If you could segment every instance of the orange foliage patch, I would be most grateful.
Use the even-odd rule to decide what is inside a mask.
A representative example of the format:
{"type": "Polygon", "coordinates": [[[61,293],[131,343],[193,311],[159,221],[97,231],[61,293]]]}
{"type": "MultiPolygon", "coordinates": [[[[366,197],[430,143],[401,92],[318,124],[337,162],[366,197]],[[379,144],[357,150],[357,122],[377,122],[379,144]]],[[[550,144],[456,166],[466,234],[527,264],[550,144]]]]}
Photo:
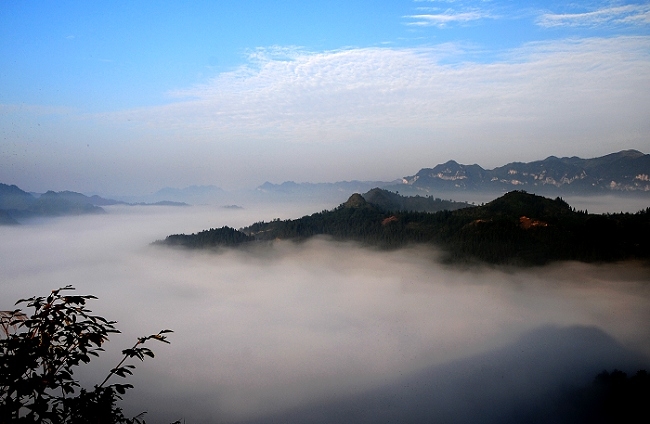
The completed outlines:
{"type": "Polygon", "coordinates": [[[384,226],[390,223],[390,222],[394,222],[398,220],[398,218],[394,215],[387,218],[385,218],[382,222],[382,226],[384,226]]]}
{"type": "Polygon", "coordinates": [[[548,223],[541,221],[532,219],[525,216],[521,216],[520,219],[520,224],[521,228],[525,229],[529,229],[533,227],[547,227],[548,223]]]}

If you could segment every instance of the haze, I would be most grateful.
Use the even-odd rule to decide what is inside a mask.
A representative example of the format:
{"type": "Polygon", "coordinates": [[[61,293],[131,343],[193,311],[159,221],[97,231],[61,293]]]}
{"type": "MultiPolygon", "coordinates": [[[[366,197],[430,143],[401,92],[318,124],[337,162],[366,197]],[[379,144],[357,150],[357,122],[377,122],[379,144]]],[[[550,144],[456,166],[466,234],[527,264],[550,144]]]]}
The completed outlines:
{"type": "Polygon", "coordinates": [[[47,294],[50,289],[72,284],[79,293],[99,296],[90,306],[96,313],[116,321],[123,334],[112,336],[105,355],[80,375],[89,386],[101,379],[136,337],[172,328],[171,345],[152,345],[157,357],[138,365],[124,404],[131,415],[148,410],[147,421],[166,423],[180,418],[192,423],[268,421],[278,417],[290,422],[365,422],[396,416],[462,422],[482,422],[489,413],[506,420],[515,400],[524,415],[541,409],[535,402],[562,388],[587,385],[600,370],[617,368],[633,372],[647,366],[650,355],[650,279],[647,267],[630,263],[603,266],[572,263],[523,270],[486,268],[456,269],[436,264],[437,252],[420,246],[393,252],[380,252],[318,238],[306,244],[276,243],[272,248],[249,251],[195,252],[149,246],[150,242],[176,232],[190,232],[223,225],[238,227],[262,219],[296,217],[320,205],[303,205],[301,209],[283,209],[279,205],[238,210],[202,208],[111,207],[108,215],[43,220],[18,227],[0,227],[0,256],[2,309],[11,309],[14,299],[47,294]],[[428,386],[452,398],[443,400],[427,395],[428,386]],[[389,402],[392,413],[381,408],[389,402]],[[498,372],[500,381],[489,377],[498,372]]]}
{"type": "MultiPolygon", "coordinates": [[[[98,383],[136,337],[172,328],[171,345],[152,345],[157,357],[138,365],[123,407],[130,416],[148,410],[147,422],[166,423],[182,418],[186,423],[345,422],[532,422],[555,422],[554,407],[566,399],[566,391],[589,384],[601,369],[647,370],[650,356],[650,273],[643,263],[592,265],[566,263],[524,270],[481,267],[462,269],[440,266],[435,250],[418,246],[386,253],[319,238],[297,246],[287,241],[251,251],[195,252],[153,247],[150,243],[173,233],[190,233],[225,225],[237,228],[262,220],[297,217],[337,206],[322,198],[292,205],[248,203],[244,195],[265,182],[391,181],[450,160],[486,168],[559,156],[592,158],[627,149],[650,152],[650,6],[647,1],[537,0],[525,2],[469,0],[197,1],[188,2],[4,0],[0,2],[0,182],[38,193],[67,190],[113,198],[145,199],[164,187],[218,186],[235,199],[218,205],[183,207],[108,207],[105,215],[35,219],[15,227],[0,226],[0,310],[12,310],[14,301],[68,285],[100,298],[89,306],[98,314],[118,321],[123,334],[112,337],[106,354],[79,375],[87,386],[98,383]],[[240,201],[244,210],[219,208],[240,201]]],[[[647,198],[567,198],[573,207],[594,212],[636,211],[648,206],[647,198]]],[[[489,201],[463,194],[453,200],[489,201]]]]}
{"type": "Polygon", "coordinates": [[[67,190],[108,195],[142,195],[166,187],[213,184],[227,189],[256,187],[266,181],[325,182],[347,180],[392,180],[450,160],[492,168],[513,161],[533,161],[552,155],[591,158],[626,149],[649,150],[650,70],[649,5],[643,1],[581,1],[568,3],[549,0],[520,3],[501,1],[332,1],[324,3],[284,2],[194,2],[186,6],[147,1],[98,3],[9,0],[0,5],[0,181],[36,192],[67,190]]]}

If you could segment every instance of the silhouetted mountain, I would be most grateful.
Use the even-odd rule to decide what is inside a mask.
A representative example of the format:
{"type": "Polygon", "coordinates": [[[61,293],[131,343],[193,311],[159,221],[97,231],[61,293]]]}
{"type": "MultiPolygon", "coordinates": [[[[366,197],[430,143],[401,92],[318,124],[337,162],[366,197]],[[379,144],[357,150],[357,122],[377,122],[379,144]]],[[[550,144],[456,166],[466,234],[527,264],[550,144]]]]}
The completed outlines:
{"type": "Polygon", "coordinates": [[[470,261],[477,260],[492,263],[529,265],[559,260],[575,260],[591,262],[650,258],[650,208],[635,214],[626,213],[599,215],[576,211],[560,198],[554,200],[520,191],[513,191],[485,205],[432,213],[388,210],[367,201],[359,194],[355,194],[337,208],[292,220],[259,222],[240,230],[229,229],[223,233],[226,237],[221,241],[221,229],[214,229],[191,235],[174,235],[156,243],[198,248],[246,244],[256,241],[271,241],[276,239],[303,240],[319,235],[330,236],[337,240],[354,241],[365,245],[383,248],[396,248],[415,243],[432,244],[444,249],[446,261],[470,261]]]}
{"type": "Polygon", "coordinates": [[[40,195],[27,193],[14,185],[0,184],[0,225],[6,225],[17,224],[20,219],[39,217],[52,217],[57,216],[106,213],[104,209],[99,206],[119,205],[142,206],[154,205],[165,206],[188,206],[185,202],[161,201],[153,203],[129,203],[103,198],[97,195],[87,196],[80,193],[69,191],[63,191],[59,192],[49,191],[40,195]]]}
{"type": "Polygon", "coordinates": [[[40,216],[54,216],[73,215],[90,214],[105,213],[105,210],[85,200],[87,197],[78,193],[70,192],[58,192],[49,191],[43,194],[25,209],[21,210],[7,210],[13,217],[22,218],[40,216]]]}
{"type": "MultiPolygon", "coordinates": [[[[597,415],[601,409],[599,393],[584,390],[603,369],[623,368],[634,370],[648,366],[647,359],[626,349],[599,328],[578,326],[563,328],[549,326],[536,329],[525,334],[512,344],[486,353],[423,369],[361,393],[339,393],[335,398],[312,403],[306,406],[240,422],[250,424],[279,423],[313,423],[318,424],[341,423],[448,423],[461,424],[504,423],[544,423],[553,424],[638,422],[634,421],[620,421],[622,417],[635,417],[631,411],[620,410],[610,419],[597,415]]],[[[636,413],[642,413],[639,423],[645,419],[647,401],[634,404],[636,413]]]]}
{"type": "Polygon", "coordinates": [[[36,198],[30,194],[22,190],[15,185],[8,185],[0,183],[0,210],[22,210],[26,209],[35,202],[36,198]]]}
{"type": "Polygon", "coordinates": [[[0,225],[18,225],[19,223],[13,218],[9,214],[9,213],[3,210],[0,210],[0,225]]]}
{"type": "Polygon", "coordinates": [[[89,204],[97,206],[105,206],[121,204],[127,204],[123,202],[110,199],[106,199],[96,195],[91,196],[87,196],[80,193],[69,191],[65,191],[57,192],[49,191],[40,197],[42,197],[45,195],[54,196],[59,199],[63,199],[75,204],[81,204],[79,205],[89,204]]]}
{"type": "Polygon", "coordinates": [[[51,191],[43,194],[37,198],[14,185],[10,186],[5,184],[0,184],[0,210],[5,218],[0,220],[0,224],[16,224],[18,219],[35,217],[89,214],[104,213],[105,211],[100,207],[93,204],[93,201],[105,200],[95,196],[90,198],[81,194],[67,191],[58,193],[51,191]],[[9,220],[5,217],[12,218],[9,220]]]}
{"type": "Polygon", "coordinates": [[[395,190],[403,190],[407,189],[426,192],[443,192],[463,190],[474,191],[503,192],[515,189],[539,193],[558,194],[581,194],[632,193],[650,195],[650,156],[635,150],[626,150],[593,159],[583,159],[576,157],[559,158],[551,156],[543,160],[526,163],[515,162],[489,170],[484,169],[478,165],[463,165],[452,160],[432,168],[421,169],[416,175],[404,177],[401,185],[386,187],[395,190]]]}

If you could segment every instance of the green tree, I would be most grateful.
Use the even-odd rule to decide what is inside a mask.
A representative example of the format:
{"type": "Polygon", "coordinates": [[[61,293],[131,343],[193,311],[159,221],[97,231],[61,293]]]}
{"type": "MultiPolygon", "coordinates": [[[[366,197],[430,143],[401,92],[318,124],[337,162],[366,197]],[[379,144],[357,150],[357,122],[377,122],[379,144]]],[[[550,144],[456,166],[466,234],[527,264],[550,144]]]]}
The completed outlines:
{"type": "Polygon", "coordinates": [[[30,317],[19,308],[12,311],[0,311],[0,424],[17,423],[143,423],[142,414],[128,419],[116,404],[127,389],[132,388],[130,384],[106,384],[112,376],[125,377],[132,374],[133,365],[127,363],[128,359],[136,358],[142,360],[147,356],[154,357],[153,351],[143,345],[149,340],[157,340],[168,344],[165,334],[172,330],[163,330],[156,334],[139,338],[132,348],[121,351],[124,356],[117,366],[110,371],[104,381],[90,390],[83,389],[73,375],[76,367],[90,362],[92,356],[98,356],[111,333],[120,333],[114,326],[115,322],[93,314],[85,306],[87,301],[97,298],[91,295],[70,295],[65,293],[74,289],[70,285],[53,291],[46,297],[35,297],[19,300],[16,304],[24,303],[35,310],[30,317]]]}

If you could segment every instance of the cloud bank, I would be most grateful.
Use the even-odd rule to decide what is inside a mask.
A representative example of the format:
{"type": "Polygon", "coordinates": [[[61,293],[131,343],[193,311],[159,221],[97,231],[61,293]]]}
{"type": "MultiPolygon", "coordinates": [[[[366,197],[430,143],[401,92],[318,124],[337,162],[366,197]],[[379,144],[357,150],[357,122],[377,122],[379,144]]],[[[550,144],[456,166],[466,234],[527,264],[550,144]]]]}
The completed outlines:
{"type": "Polygon", "coordinates": [[[584,119],[606,111],[614,119],[618,114],[614,106],[623,99],[633,102],[642,102],[641,95],[633,96],[633,89],[645,91],[650,56],[647,52],[650,42],[646,37],[622,37],[610,39],[593,39],[533,44],[512,52],[503,60],[487,64],[469,62],[445,65],[445,60],[455,52],[438,49],[393,49],[379,48],[357,49],[318,53],[294,53],[289,60],[277,60],[272,53],[266,56],[255,55],[256,63],[218,76],[206,84],[171,93],[178,101],[171,105],[139,111],[143,120],[165,127],[214,129],[222,132],[243,131],[275,134],[306,142],[312,141],[324,130],[334,132],[329,140],[347,139],[342,134],[368,129],[372,125],[407,129],[418,128],[433,129],[471,124],[477,126],[492,122],[509,123],[522,121],[532,124],[558,119],[568,113],[571,117],[584,119]],[[578,104],[587,109],[581,113],[574,109],[578,104]]]}
{"type": "Polygon", "coordinates": [[[409,155],[425,145],[441,152],[440,157],[458,157],[472,147],[491,162],[496,162],[494,151],[506,148],[532,155],[564,154],[581,155],[600,143],[609,153],[622,145],[637,146],[644,143],[643,136],[649,128],[644,111],[649,109],[650,40],[646,37],[616,37],[534,43],[502,55],[501,59],[490,63],[464,62],[461,57],[472,49],[449,45],[418,49],[367,48],[315,53],[292,51],[291,56],[279,59],[272,54],[264,55],[257,51],[254,62],[235,71],[223,73],[204,84],[171,93],[176,100],[166,106],[137,110],[113,115],[112,120],[128,116],[150,127],[161,128],[211,143],[239,140],[243,144],[251,143],[336,144],[359,144],[371,149],[403,138],[409,155]]]}
{"type": "MultiPolygon", "coordinates": [[[[149,247],[149,242],[175,232],[188,232],[220,225],[240,226],[256,220],[296,214],[292,211],[264,210],[229,211],[207,208],[113,208],[105,216],[66,218],[38,222],[18,228],[0,228],[0,287],[4,309],[10,309],[15,299],[48,293],[49,289],[73,283],[80,293],[93,293],[100,298],[89,306],[93,311],[116,321],[124,334],[112,337],[105,356],[94,362],[94,372],[81,374],[89,385],[113,366],[121,350],[136,337],[172,327],[171,345],[153,346],[157,358],[138,365],[133,382],[136,388],[125,397],[129,414],[149,410],[148,421],[165,422],[183,418],[196,423],[265,420],[293,411],[300,411],[315,404],[335,405],[348,401],[369,407],[378,399],[419,399],[425,383],[412,376],[430,376],[435,387],[459,390],[474,375],[475,366],[491,364],[489,369],[508,371],[508,384],[501,385],[498,404],[562,384],[586,384],[603,368],[638,366],[631,358],[650,355],[648,327],[650,291],[647,269],[630,264],[606,266],[567,264],[523,271],[504,269],[452,269],[436,265],[436,251],[415,248],[392,252],[378,252],[322,239],[303,244],[277,243],[272,249],[255,251],[191,252],[149,247]],[[413,390],[393,392],[404,383],[413,384],[413,390]],[[531,353],[521,356],[518,349],[525,347],[531,353]],[[554,379],[568,374],[570,380],[554,379]]],[[[481,385],[470,391],[477,401],[490,403],[494,394],[481,385]]],[[[446,402],[451,411],[464,411],[461,403],[446,402]]]]}

